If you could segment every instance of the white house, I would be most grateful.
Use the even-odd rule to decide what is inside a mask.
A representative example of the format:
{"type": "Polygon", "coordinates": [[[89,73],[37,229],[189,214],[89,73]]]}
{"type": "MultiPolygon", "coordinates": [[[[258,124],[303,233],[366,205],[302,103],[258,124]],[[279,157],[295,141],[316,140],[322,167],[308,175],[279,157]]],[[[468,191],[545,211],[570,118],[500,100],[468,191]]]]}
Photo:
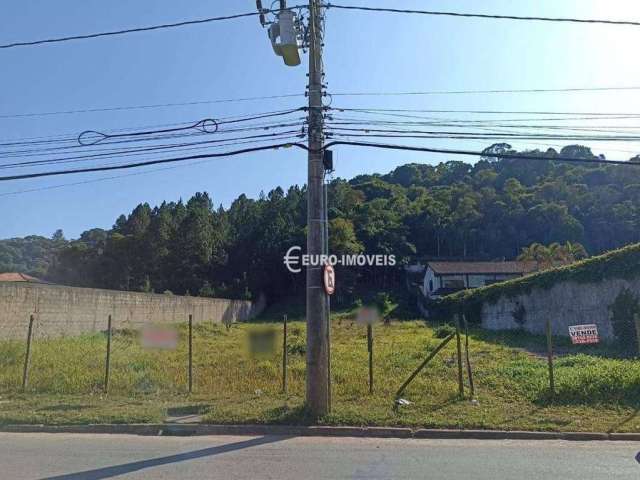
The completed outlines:
{"type": "Polygon", "coordinates": [[[536,262],[505,261],[499,262],[463,262],[436,261],[427,263],[422,288],[423,295],[427,298],[437,298],[463,289],[476,288],[498,282],[522,276],[537,270],[536,262]]]}

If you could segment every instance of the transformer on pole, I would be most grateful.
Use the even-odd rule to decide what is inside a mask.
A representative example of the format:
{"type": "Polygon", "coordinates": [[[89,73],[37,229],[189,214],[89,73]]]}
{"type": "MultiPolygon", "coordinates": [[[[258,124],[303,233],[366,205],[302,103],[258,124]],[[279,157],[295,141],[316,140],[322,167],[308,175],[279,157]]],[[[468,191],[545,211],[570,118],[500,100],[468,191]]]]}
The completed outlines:
{"type": "Polygon", "coordinates": [[[268,36],[275,54],[282,57],[286,66],[297,66],[301,64],[301,60],[299,50],[302,46],[302,35],[301,20],[295,12],[286,8],[286,0],[280,0],[280,8],[277,13],[274,13],[275,19],[271,22],[267,22],[265,14],[270,11],[263,8],[261,0],[257,0],[257,7],[260,14],[260,21],[263,27],[268,25],[268,36]]]}
{"type": "MultiPolygon", "coordinates": [[[[323,7],[320,0],[309,0],[308,8],[309,18],[306,27],[301,10],[298,14],[286,8],[286,0],[280,0],[280,8],[277,12],[263,9],[260,0],[257,4],[262,26],[268,26],[269,38],[275,53],[283,58],[286,65],[295,66],[301,63],[299,49],[309,48],[308,119],[308,132],[307,253],[312,259],[328,255],[327,206],[325,186],[325,172],[333,169],[333,155],[324,149],[324,111],[323,98],[325,94],[323,57],[324,25],[323,7]],[[275,20],[267,21],[267,13],[273,13],[275,20]]],[[[306,378],[306,404],[311,414],[317,418],[329,413],[331,401],[330,358],[330,335],[329,296],[323,285],[324,265],[311,264],[306,269],[306,311],[307,333],[306,378]]]]}

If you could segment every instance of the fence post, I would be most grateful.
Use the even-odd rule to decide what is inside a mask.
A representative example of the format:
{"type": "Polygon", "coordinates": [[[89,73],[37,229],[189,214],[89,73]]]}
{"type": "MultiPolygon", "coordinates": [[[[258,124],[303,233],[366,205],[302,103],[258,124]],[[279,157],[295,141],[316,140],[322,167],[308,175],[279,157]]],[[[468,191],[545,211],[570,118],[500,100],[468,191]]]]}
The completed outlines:
{"type": "Polygon", "coordinates": [[[287,365],[288,361],[287,340],[287,323],[288,319],[286,313],[283,317],[283,340],[282,363],[282,392],[286,394],[288,385],[287,384],[287,365]]]}
{"type": "Polygon", "coordinates": [[[635,326],[637,339],[638,347],[638,355],[640,355],[640,314],[636,313],[634,316],[635,326]]]}
{"type": "Polygon", "coordinates": [[[448,342],[452,340],[456,333],[452,333],[442,341],[427,357],[412,373],[396,392],[396,398],[399,398],[407,387],[420,372],[435,356],[448,342]]]}
{"type": "Polygon", "coordinates": [[[462,363],[462,351],[461,347],[460,324],[460,318],[459,314],[455,314],[455,320],[457,352],[458,381],[459,389],[459,394],[460,398],[464,398],[463,368],[462,363]]]}
{"type": "Polygon", "coordinates": [[[368,347],[369,367],[369,393],[372,394],[373,392],[373,384],[374,380],[373,367],[373,332],[372,325],[368,324],[367,327],[367,343],[368,347]]]}
{"type": "Polygon", "coordinates": [[[188,374],[188,383],[189,381],[188,390],[191,395],[193,389],[193,327],[192,314],[189,314],[188,321],[188,374]]]}
{"type": "Polygon", "coordinates": [[[469,342],[468,323],[464,314],[462,316],[465,332],[465,350],[467,370],[469,381],[471,399],[475,398],[475,391],[473,379],[472,368],[470,361],[469,350],[469,342]]]}
{"type": "Polygon", "coordinates": [[[554,371],[553,368],[553,347],[551,327],[551,322],[548,318],[546,324],[547,346],[548,365],[549,371],[549,380],[550,390],[553,396],[555,394],[554,371]]]}
{"type": "Polygon", "coordinates": [[[24,365],[22,383],[22,389],[24,393],[28,384],[28,374],[30,362],[31,354],[31,348],[33,328],[34,319],[34,315],[30,315],[28,330],[26,352],[25,354],[24,365]]]}
{"type": "Polygon", "coordinates": [[[107,344],[106,359],[105,372],[104,389],[104,393],[108,393],[109,380],[110,374],[111,345],[112,335],[112,316],[108,314],[107,337],[107,344]]]}

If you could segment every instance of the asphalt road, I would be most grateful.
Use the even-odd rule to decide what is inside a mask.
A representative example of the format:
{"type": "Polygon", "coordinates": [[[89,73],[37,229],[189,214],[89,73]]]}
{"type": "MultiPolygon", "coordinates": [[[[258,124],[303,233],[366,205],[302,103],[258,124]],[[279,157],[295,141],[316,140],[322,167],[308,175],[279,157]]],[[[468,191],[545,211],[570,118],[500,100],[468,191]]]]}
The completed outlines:
{"type": "Polygon", "coordinates": [[[233,479],[404,479],[545,480],[640,479],[640,442],[581,442],[559,441],[443,440],[300,437],[294,438],[273,436],[257,437],[152,437],[120,435],[59,434],[0,434],[0,478],[9,480],[30,479],[76,480],[83,479],[152,479],[156,480],[233,479]]]}

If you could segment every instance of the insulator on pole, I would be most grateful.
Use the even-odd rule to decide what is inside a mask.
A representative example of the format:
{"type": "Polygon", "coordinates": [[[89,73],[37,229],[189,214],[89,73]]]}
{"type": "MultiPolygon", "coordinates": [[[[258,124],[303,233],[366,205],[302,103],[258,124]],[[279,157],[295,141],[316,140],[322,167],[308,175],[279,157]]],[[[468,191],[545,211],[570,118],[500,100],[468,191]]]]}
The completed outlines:
{"type": "Polygon", "coordinates": [[[263,7],[262,2],[261,0],[256,0],[256,6],[259,13],[259,18],[260,22],[263,27],[266,25],[266,20],[263,7]]]}

